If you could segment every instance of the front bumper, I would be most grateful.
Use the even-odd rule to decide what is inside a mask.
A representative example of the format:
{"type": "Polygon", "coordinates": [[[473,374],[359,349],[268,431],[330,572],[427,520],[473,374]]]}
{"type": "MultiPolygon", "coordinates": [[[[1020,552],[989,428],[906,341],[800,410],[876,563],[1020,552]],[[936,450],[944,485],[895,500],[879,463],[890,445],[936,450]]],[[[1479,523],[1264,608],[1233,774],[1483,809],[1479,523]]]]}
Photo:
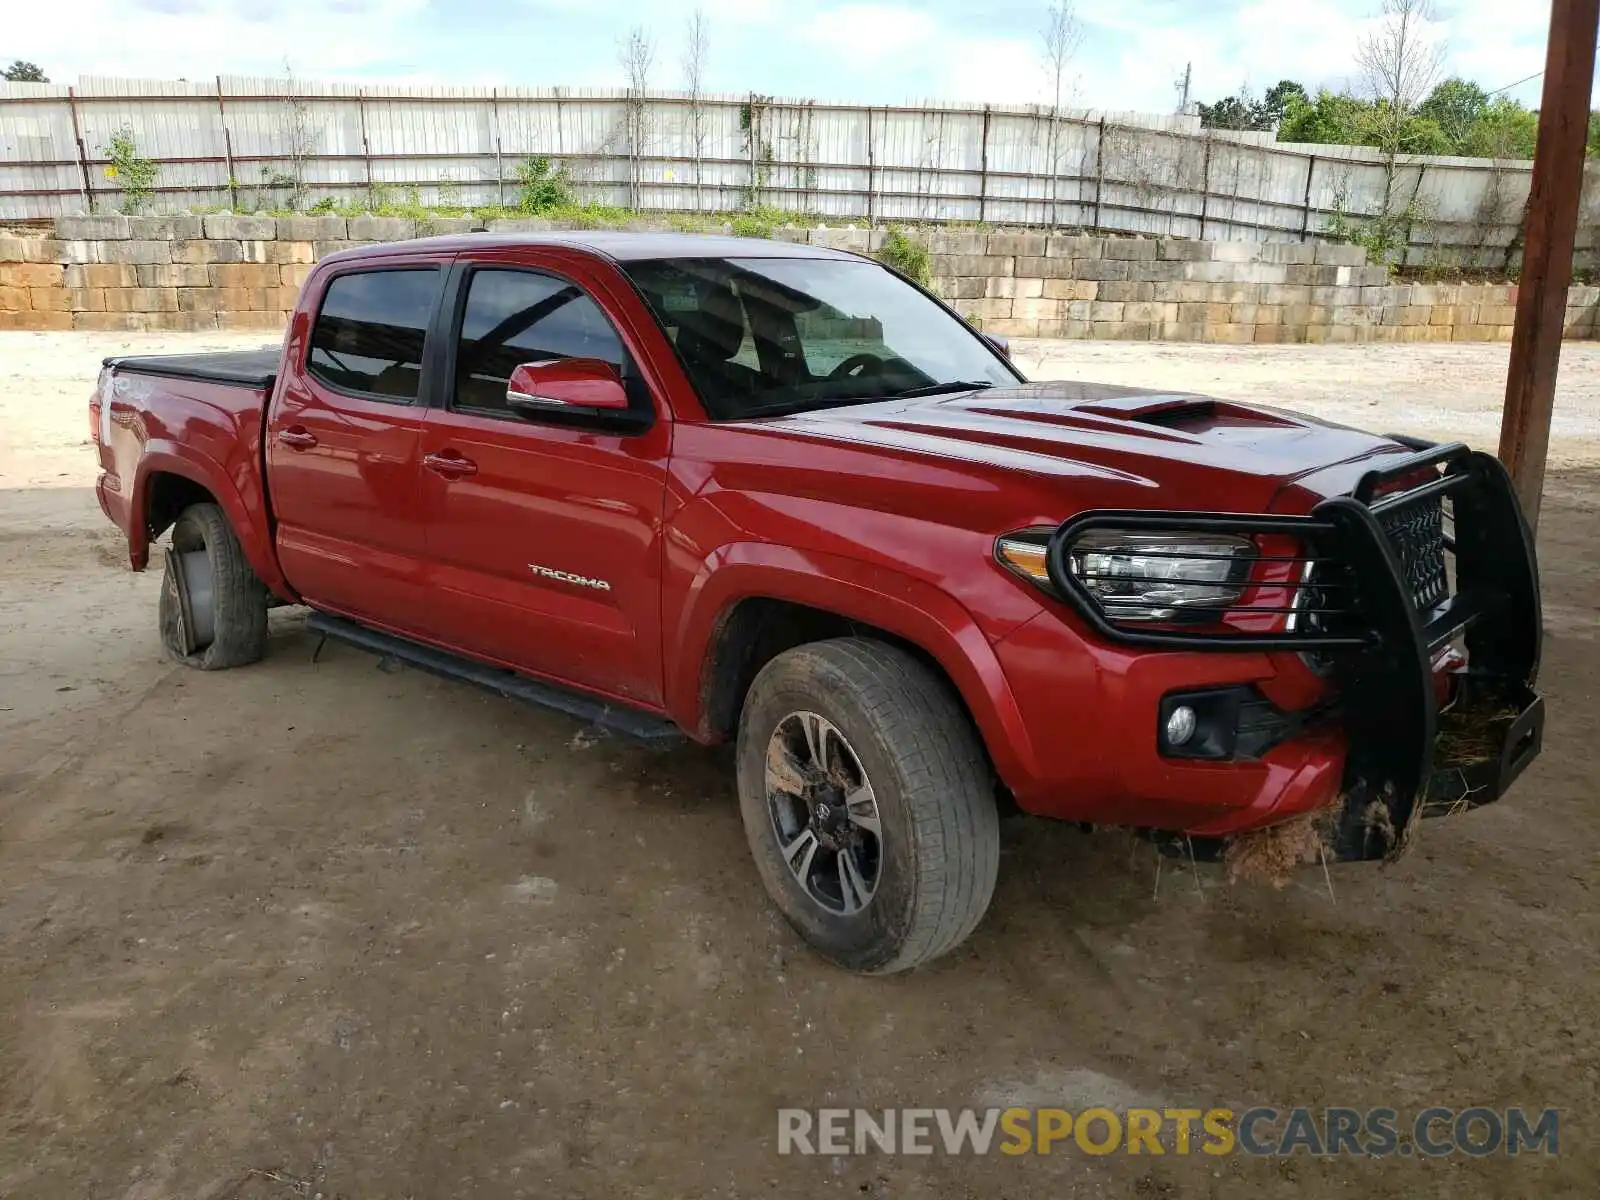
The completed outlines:
{"type": "Polygon", "coordinates": [[[1539,588],[1532,538],[1504,470],[1495,458],[1457,446],[1426,446],[1364,476],[1352,495],[1327,499],[1305,518],[1215,513],[1092,512],[1068,522],[1051,539],[1049,559],[1055,588],[1093,632],[1130,655],[1105,655],[1116,687],[1099,680],[1108,721],[1138,721],[1152,744],[1110,766],[1105,812],[1058,814],[1141,826],[1174,852],[1204,858],[1220,854],[1228,836],[1317,812],[1328,857],[1340,860],[1394,859],[1406,851],[1422,818],[1462,812],[1498,800],[1540,751],[1545,708],[1535,689],[1541,643],[1539,588]],[[1292,537],[1307,560],[1336,564],[1338,584],[1292,584],[1346,597],[1331,617],[1292,628],[1233,627],[1207,631],[1119,624],[1105,614],[1071,574],[1066,551],[1074,535],[1096,527],[1207,531],[1292,537]],[[1266,749],[1244,743],[1221,762],[1174,758],[1157,745],[1157,716],[1166,697],[1186,689],[1239,686],[1259,688],[1300,721],[1266,749]],[[1296,700],[1281,666],[1291,651],[1317,653],[1326,675],[1322,698],[1296,700]],[[1442,533],[1438,516],[1449,503],[1455,535],[1442,533]]]}

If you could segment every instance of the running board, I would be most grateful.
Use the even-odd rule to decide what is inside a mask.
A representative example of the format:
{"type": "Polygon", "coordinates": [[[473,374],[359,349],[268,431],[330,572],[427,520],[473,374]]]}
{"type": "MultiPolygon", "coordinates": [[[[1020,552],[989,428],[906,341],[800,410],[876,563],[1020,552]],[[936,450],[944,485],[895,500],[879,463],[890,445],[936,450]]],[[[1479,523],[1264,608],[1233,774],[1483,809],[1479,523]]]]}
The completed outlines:
{"type": "Polygon", "coordinates": [[[330,614],[312,611],[305,625],[315,633],[379,655],[392,657],[408,665],[438,676],[470,682],[509,698],[550,709],[632,739],[657,744],[685,739],[680,729],[669,720],[578,691],[543,682],[446,651],[382,632],[330,614]]]}

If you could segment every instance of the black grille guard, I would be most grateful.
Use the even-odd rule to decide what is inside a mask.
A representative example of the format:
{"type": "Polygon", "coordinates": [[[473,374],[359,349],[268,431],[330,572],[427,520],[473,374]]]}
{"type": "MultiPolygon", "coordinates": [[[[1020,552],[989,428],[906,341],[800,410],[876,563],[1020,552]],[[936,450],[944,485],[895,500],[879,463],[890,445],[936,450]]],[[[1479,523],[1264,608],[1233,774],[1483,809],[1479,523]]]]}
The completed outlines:
{"type": "MultiPolygon", "coordinates": [[[[1322,718],[1343,723],[1349,747],[1340,805],[1329,812],[1322,837],[1330,857],[1343,860],[1396,859],[1413,841],[1419,818],[1465,811],[1497,800],[1541,749],[1544,707],[1535,690],[1543,636],[1534,542],[1508,477],[1498,459],[1460,444],[1436,445],[1398,438],[1414,451],[1364,475],[1351,495],[1328,498],[1306,516],[1098,509],[1071,519],[1050,535],[1046,561],[1053,587],[1099,633],[1114,642],[1157,649],[1197,651],[1291,650],[1315,654],[1326,664],[1339,697],[1322,718]],[[1194,531],[1242,536],[1281,534],[1298,539],[1307,571],[1296,580],[1272,585],[1295,596],[1287,606],[1188,610],[1189,620],[1209,618],[1212,631],[1126,619],[1106,610],[1071,567],[1072,544],[1091,529],[1150,532],[1194,531]],[[1437,650],[1461,638],[1469,661],[1446,711],[1437,706],[1432,663],[1437,650]],[[1220,618],[1235,612],[1301,614],[1270,631],[1227,629],[1220,618]],[[1456,590],[1450,595],[1434,543],[1454,552],[1456,590]],[[1454,506],[1454,537],[1439,528],[1436,514],[1444,497],[1454,506]],[[1435,477],[1401,491],[1388,491],[1395,483],[1427,471],[1435,477]],[[1330,588],[1342,600],[1322,608],[1330,588]]],[[[1177,853],[1214,858],[1223,844],[1180,834],[1155,835],[1177,853]]]]}

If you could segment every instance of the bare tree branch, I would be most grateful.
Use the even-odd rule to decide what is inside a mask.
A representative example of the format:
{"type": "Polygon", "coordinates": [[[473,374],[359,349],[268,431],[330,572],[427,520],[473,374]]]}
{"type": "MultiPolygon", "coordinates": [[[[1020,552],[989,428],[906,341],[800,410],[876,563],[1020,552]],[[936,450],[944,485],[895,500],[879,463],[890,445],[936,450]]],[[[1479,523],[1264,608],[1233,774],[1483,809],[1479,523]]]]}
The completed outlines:
{"type": "Polygon", "coordinates": [[[266,183],[273,188],[287,188],[287,208],[298,212],[309,196],[309,184],[306,177],[308,162],[315,153],[323,131],[289,60],[284,59],[285,81],[282,106],[279,118],[279,137],[288,166],[287,171],[273,173],[262,167],[266,183]]]}
{"type": "Polygon", "coordinates": [[[1379,146],[1390,154],[1399,151],[1403,127],[1438,80],[1446,46],[1431,27],[1438,21],[1434,0],[1383,0],[1377,27],[1360,37],[1355,58],[1368,94],[1378,103],[1377,114],[1379,146]]]}
{"type": "Polygon", "coordinates": [[[681,60],[685,83],[690,98],[689,111],[689,130],[695,166],[695,206],[697,211],[704,211],[702,192],[702,167],[705,139],[704,76],[709,58],[709,21],[703,9],[696,8],[686,21],[684,46],[681,60]]]}
{"type": "Polygon", "coordinates": [[[655,58],[654,42],[647,28],[636,24],[618,43],[618,59],[627,77],[626,125],[630,164],[629,191],[629,206],[635,210],[642,205],[641,160],[644,154],[647,131],[647,96],[650,72],[655,58]]]}
{"type": "Polygon", "coordinates": [[[1047,9],[1045,25],[1041,31],[1043,58],[1050,89],[1052,108],[1059,111],[1063,98],[1063,91],[1069,81],[1067,73],[1079,50],[1083,39],[1083,29],[1072,0],[1060,0],[1047,9]]]}
{"type": "Polygon", "coordinates": [[[1083,31],[1072,0],[1058,0],[1047,9],[1046,22],[1041,32],[1043,61],[1051,98],[1051,115],[1048,139],[1050,186],[1050,224],[1057,224],[1057,207],[1060,167],[1060,131],[1063,90],[1069,84],[1068,71],[1082,43],[1083,31]]]}
{"type": "Polygon", "coordinates": [[[1420,169],[1409,199],[1397,212],[1397,156],[1406,149],[1407,130],[1418,107],[1438,80],[1446,48],[1436,31],[1437,13],[1433,0],[1383,0],[1377,25],[1359,39],[1355,58],[1366,88],[1374,103],[1371,118],[1374,140],[1383,157],[1384,183],[1381,207],[1372,226],[1383,246],[1397,243],[1404,258],[1419,212],[1417,193],[1422,178],[1420,169]]]}
{"type": "Polygon", "coordinates": [[[632,90],[642,92],[648,88],[650,70],[654,64],[655,50],[654,42],[647,27],[636,25],[618,42],[618,59],[626,74],[628,87],[632,90]]]}

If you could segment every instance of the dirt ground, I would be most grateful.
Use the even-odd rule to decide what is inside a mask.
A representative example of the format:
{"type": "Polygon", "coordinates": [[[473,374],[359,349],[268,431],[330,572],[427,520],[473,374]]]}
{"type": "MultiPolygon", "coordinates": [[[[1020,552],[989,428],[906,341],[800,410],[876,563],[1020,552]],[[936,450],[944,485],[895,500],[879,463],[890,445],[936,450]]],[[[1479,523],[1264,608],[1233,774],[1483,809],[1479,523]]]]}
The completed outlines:
{"type": "MultiPolygon", "coordinates": [[[[1599,650],[1600,346],[1568,348],[1542,532],[1550,717],[1545,753],[1505,804],[1424,827],[1417,853],[1399,866],[1336,869],[1331,899],[1316,872],[1278,893],[1158,865],[1148,849],[1023,817],[1007,820],[999,893],[970,943],[926,971],[888,980],[855,979],[819,963],[772,913],[748,859],[724,753],[645,751],[552,716],[331,645],[316,665],[297,610],[277,610],[267,660],[239,671],[200,675],[164,662],[157,643],[155,574],[134,575],[92,499],[85,402],[102,354],[260,344],[260,338],[5,335],[0,348],[0,1197],[560,1197],[1236,1197],[1595,1196],[1600,1172],[1596,1109],[1600,1096],[1600,811],[1592,746],[1599,650]],[[1128,1105],[1558,1106],[1562,1113],[1559,1157],[1342,1160],[1056,1155],[1046,1158],[779,1158],[778,1106],[1128,1105]]],[[[1493,442],[1505,347],[1276,348],[1042,343],[1018,347],[1031,373],[1184,387],[1298,407],[1368,426],[1493,442]]]]}

